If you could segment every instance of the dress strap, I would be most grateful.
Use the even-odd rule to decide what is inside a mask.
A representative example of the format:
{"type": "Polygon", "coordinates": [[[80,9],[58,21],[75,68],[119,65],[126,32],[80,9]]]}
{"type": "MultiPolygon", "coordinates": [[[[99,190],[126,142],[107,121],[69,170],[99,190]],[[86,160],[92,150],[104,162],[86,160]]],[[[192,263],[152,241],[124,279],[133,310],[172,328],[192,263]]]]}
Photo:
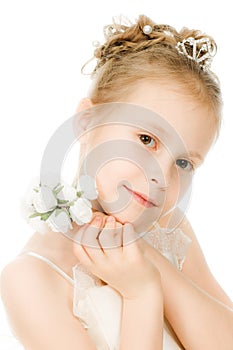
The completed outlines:
{"type": "Polygon", "coordinates": [[[45,262],[49,265],[56,271],[60,274],[69,282],[73,285],[74,285],[74,280],[59,267],[57,265],[47,258],[37,253],[30,251],[28,251],[21,254],[19,255],[30,255],[35,257],[45,262]]]}

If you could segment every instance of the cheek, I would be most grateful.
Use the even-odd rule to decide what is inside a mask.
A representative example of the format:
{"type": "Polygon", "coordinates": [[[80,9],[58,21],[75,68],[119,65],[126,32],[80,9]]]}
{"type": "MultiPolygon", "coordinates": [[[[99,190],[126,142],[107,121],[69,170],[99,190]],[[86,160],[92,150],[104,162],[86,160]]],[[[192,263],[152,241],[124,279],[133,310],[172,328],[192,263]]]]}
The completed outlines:
{"type": "MultiPolygon", "coordinates": [[[[122,181],[127,182],[133,185],[133,181],[143,177],[142,171],[136,165],[131,162],[123,160],[114,160],[109,162],[100,168],[96,175],[96,181],[97,187],[99,194],[100,199],[108,201],[116,200],[118,196],[117,189],[122,181]]],[[[144,179],[145,182],[145,176],[144,179]]]]}
{"type": "Polygon", "coordinates": [[[192,174],[187,172],[187,173],[182,170],[176,173],[176,176],[173,176],[170,183],[169,189],[167,190],[165,203],[164,208],[164,212],[170,209],[178,204],[185,195],[190,187],[192,183],[192,174]]]}
{"type": "Polygon", "coordinates": [[[171,183],[169,187],[169,188],[166,193],[166,197],[164,205],[164,210],[162,211],[166,212],[167,211],[176,205],[179,195],[179,190],[180,188],[179,183],[180,182],[176,181],[172,183],[171,183]]]}
{"type": "Polygon", "coordinates": [[[176,167],[171,170],[171,174],[169,178],[169,186],[166,192],[164,204],[163,213],[167,212],[169,210],[176,205],[179,196],[180,190],[180,184],[179,175],[176,167]]]}

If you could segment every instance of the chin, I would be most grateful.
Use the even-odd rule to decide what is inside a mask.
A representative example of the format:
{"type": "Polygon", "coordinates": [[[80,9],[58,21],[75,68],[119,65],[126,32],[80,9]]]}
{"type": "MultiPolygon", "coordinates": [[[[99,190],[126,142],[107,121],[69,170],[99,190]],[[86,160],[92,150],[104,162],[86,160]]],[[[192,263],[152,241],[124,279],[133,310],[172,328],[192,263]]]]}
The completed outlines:
{"type": "Polygon", "coordinates": [[[129,200],[127,191],[123,191],[122,198],[126,192],[126,196],[121,204],[128,203],[125,205],[120,205],[121,203],[116,206],[115,203],[103,201],[99,198],[98,199],[99,210],[108,215],[115,217],[116,221],[123,225],[123,224],[128,223],[132,223],[136,231],[143,231],[151,226],[152,223],[156,221],[160,217],[162,208],[154,206],[148,208],[143,205],[137,201],[131,198],[129,200]],[[121,210],[115,210],[120,207],[123,209],[121,210]],[[129,202],[127,203],[127,199],[129,202]]]}
{"type": "Polygon", "coordinates": [[[131,223],[134,227],[136,233],[141,233],[150,229],[152,224],[156,221],[157,221],[161,214],[160,210],[157,208],[151,208],[148,210],[142,210],[138,211],[132,210],[128,210],[117,213],[113,213],[109,212],[107,214],[115,217],[116,221],[123,225],[126,223],[131,223]]]}

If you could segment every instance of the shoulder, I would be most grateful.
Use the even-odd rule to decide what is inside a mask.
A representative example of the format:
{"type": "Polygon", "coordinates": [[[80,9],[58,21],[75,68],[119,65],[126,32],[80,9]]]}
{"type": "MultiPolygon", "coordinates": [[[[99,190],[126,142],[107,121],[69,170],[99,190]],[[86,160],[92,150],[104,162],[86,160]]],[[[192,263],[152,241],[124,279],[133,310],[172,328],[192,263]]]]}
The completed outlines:
{"type": "Polygon", "coordinates": [[[59,275],[52,269],[41,261],[28,256],[23,256],[11,262],[2,270],[0,283],[2,300],[5,307],[10,325],[13,332],[19,340],[26,348],[31,350],[54,349],[60,350],[68,348],[71,350],[79,348],[86,349],[94,349],[90,344],[90,340],[77,317],[76,319],[72,312],[72,301],[67,298],[65,294],[67,285],[59,275]]]}
{"type": "Polygon", "coordinates": [[[44,262],[29,256],[24,255],[16,258],[6,265],[1,272],[0,279],[0,290],[2,299],[6,307],[13,303],[17,303],[20,300],[21,305],[26,306],[30,302],[30,298],[36,298],[37,295],[43,295],[43,293],[49,296],[50,291],[56,289],[57,291],[55,298],[64,298],[64,294],[66,291],[67,285],[61,277],[52,269],[46,264],[44,262]]]}
{"type": "Polygon", "coordinates": [[[8,263],[3,269],[1,273],[1,286],[11,279],[19,279],[23,281],[28,281],[28,277],[35,281],[42,277],[46,279],[54,275],[53,271],[42,261],[34,258],[28,255],[23,255],[17,257],[13,260],[8,263]]]}

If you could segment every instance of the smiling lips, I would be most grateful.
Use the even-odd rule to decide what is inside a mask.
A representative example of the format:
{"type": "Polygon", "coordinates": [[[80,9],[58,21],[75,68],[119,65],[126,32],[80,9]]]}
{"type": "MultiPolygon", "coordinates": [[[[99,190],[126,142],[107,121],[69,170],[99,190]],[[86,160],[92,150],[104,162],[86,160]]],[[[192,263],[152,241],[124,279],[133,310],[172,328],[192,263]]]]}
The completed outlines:
{"type": "Polygon", "coordinates": [[[149,198],[142,194],[138,192],[133,191],[126,186],[124,185],[125,188],[133,195],[134,199],[144,206],[148,208],[152,207],[157,206],[156,204],[152,202],[149,198]]]}

